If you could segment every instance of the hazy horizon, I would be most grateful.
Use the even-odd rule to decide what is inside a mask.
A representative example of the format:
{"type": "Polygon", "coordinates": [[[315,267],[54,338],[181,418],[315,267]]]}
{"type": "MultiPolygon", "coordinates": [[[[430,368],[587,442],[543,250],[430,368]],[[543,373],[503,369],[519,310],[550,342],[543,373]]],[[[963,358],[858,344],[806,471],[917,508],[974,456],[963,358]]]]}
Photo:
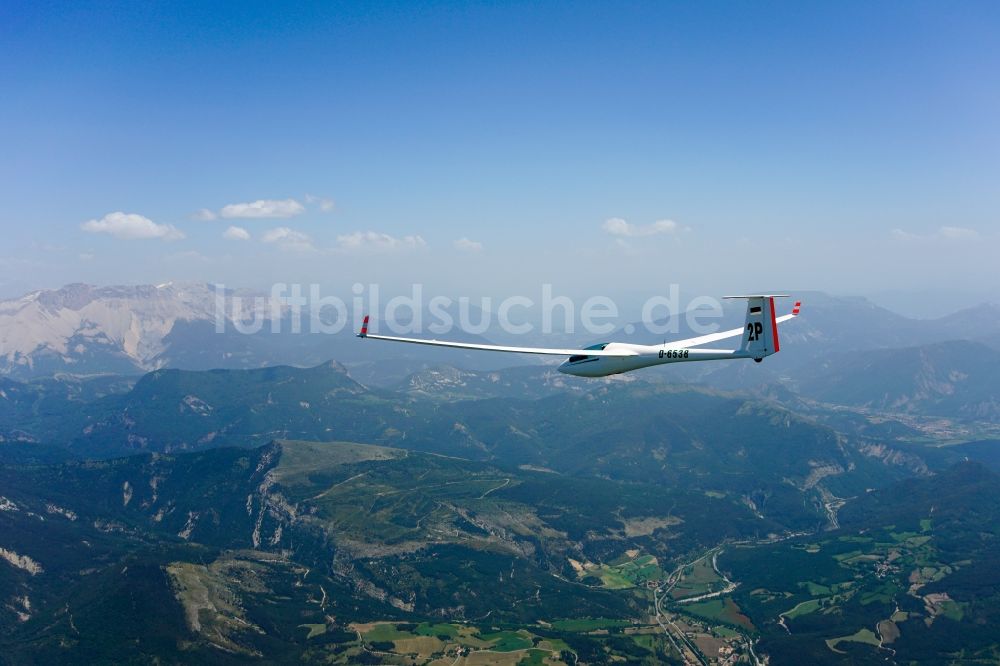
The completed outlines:
{"type": "MultiPolygon", "coordinates": [[[[0,301],[14,302],[36,291],[59,291],[75,284],[82,284],[99,289],[125,287],[153,287],[202,285],[242,294],[241,298],[268,297],[284,302],[290,298],[303,298],[304,313],[323,301],[319,299],[333,297],[353,311],[352,299],[362,298],[364,312],[380,313],[393,298],[416,303],[425,315],[434,298],[447,298],[447,308],[458,308],[462,302],[467,303],[473,312],[487,311],[495,315],[499,306],[506,301],[530,300],[528,307],[518,306],[518,321],[539,323],[544,309],[556,321],[564,316],[563,303],[569,303],[573,320],[578,320],[588,299],[610,303],[618,314],[606,320],[622,324],[649,320],[643,314],[646,305],[654,302],[653,321],[669,312],[671,316],[701,309],[721,307],[728,312],[740,310],[737,306],[724,300],[724,294],[706,292],[673,284],[659,290],[653,288],[597,293],[563,290],[547,282],[525,291],[497,291],[490,293],[466,290],[454,286],[433,290],[419,283],[386,287],[380,283],[325,284],[321,283],[279,283],[252,285],[194,281],[169,281],[161,284],[143,283],[127,284],[75,282],[52,287],[44,286],[21,292],[7,294],[0,290],[0,301]]],[[[842,292],[807,289],[784,289],[793,300],[802,300],[809,306],[814,295],[819,294],[837,299],[862,299],[896,314],[913,319],[936,319],[981,306],[1000,306],[1000,301],[990,291],[957,293],[952,291],[842,292]]],[[[406,320],[411,309],[403,308],[401,322],[406,320]]],[[[780,304],[782,309],[790,309],[792,301],[780,304]]],[[[762,292],[775,291],[750,289],[762,292]]]]}

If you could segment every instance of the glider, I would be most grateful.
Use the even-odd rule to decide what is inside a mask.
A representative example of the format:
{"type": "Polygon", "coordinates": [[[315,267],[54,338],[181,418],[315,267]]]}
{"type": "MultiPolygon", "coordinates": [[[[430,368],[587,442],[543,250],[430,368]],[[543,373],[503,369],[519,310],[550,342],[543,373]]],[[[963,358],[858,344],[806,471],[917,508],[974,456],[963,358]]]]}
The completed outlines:
{"type": "Polygon", "coordinates": [[[368,333],[369,316],[365,315],[359,337],[363,338],[464,349],[516,353],[568,356],[567,360],[557,367],[561,373],[585,377],[601,377],[661,364],[712,360],[751,359],[758,362],[780,350],[777,325],[798,317],[801,303],[795,302],[792,313],[776,317],[774,299],[788,296],[784,294],[754,294],[723,297],[729,299],[744,299],[748,302],[744,327],[657,345],[643,345],[619,342],[602,343],[581,349],[565,349],[505,346],[389,336],[368,333]],[[703,345],[741,336],[742,341],[739,349],[704,349],[703,345]]]}

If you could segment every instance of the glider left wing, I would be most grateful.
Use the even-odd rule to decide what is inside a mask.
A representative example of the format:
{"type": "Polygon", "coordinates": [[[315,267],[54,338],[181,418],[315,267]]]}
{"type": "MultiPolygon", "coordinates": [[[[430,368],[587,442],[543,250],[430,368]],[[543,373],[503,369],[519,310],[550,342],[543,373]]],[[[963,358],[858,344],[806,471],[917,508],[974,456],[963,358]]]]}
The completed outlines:
{"type": "Polygon", "coordinates": [[[433,339],[423,339],[381,335],[368,333],[369,316],[366,315],[358,337],[443,347],[502,352],[565,356],[583,355],[588,356],[621,357],[636,356],[637,352],[627,349],[620,348],[614,349],[571,349],[522,347],[442,341],[433,339]]]}

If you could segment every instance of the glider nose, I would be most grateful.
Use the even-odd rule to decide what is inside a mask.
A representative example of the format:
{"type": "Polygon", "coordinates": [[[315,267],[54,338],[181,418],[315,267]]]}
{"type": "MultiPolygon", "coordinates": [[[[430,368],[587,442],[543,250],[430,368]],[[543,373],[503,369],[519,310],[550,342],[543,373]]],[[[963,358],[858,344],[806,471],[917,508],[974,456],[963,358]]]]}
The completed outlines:
{"type": "Polygon", "coordinates": [[[607,374],[604,369],[604,365],[598,357],[572,357],[558,366],[557,370],[562,373],[579,377],[598,377],[607,374]]]}

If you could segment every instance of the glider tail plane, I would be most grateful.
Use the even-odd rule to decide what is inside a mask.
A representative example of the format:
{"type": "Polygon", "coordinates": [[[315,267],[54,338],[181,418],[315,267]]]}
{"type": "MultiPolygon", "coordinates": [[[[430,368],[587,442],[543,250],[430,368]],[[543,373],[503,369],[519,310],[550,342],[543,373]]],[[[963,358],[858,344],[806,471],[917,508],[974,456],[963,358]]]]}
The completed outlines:
{"type": "MultiPolygon", "coordinates": [[[[780,294],[753,294],[755,295],[732,296],[726,298],[741,298],[747,300],[747,308],[746,317],[740,350],[746,352],[753,358],[758,361],[781,350],[775,311],[774,298],[787,296],[780,294]]],[[[798,314],[798,303],[793,314],[798,314]]]]}

